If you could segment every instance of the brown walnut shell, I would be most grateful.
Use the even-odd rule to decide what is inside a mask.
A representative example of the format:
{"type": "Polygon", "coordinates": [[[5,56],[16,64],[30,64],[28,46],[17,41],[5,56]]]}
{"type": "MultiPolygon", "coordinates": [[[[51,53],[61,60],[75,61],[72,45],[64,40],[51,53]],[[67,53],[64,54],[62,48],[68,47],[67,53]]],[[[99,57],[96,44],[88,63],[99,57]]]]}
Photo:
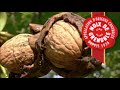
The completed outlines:
{"type": "Polygon", "coordinates": [[[50,30],[48,34],[45,38],[44,40],[44,44],[46,45],[45,53],[46,57],[50,60],[52,64],[59,68],[64,68],[68,70],[76,70],[77,66],[73,64],[75,64],[75,59],[80,58],[82,55],[82,42],[83,42],[81,37],[80,36],[78,31],[74,26],[67,22],[62,21],[64,20],[60,20],[53,24],[53,25],[50,30]]]}
{"type": "Polygon", "coordinates": [[[48,73],[50,70],[47,66],[42,60],[42,64],[44,65],[39,65],[40,62],[37,62],[41,60],[37,60],[36,55],[37,57],[35,50],[34,51],[32,47],[31,47],[33,43],[34,46],[34,44],[37,39],[33,37],[36,37],[31,34],[20,34],[18,35],[17,35],[7,41],[1,46],[0,51],[0,64],[7,68],[10,72],[17,74],[21,74],[17,77],[35,77],[42,76],[48,73]],[[30,47],[30,42],[32,42],[31,45],[30,47]]]}
{"type": "Polygon", "coordinates": [[[31,34],[21,34],[19,35],[18,35],[12,38],[3,44],[0,49],[0,64],[1,64],[6,67],[9,71],[16,72],[14,73],[22,72],[22,69],[23,65],[29,65],[33,63],[34,61],[34,55],[32,50],[30,46],[29,47],[28,38],[32,36],[31,34]]]}

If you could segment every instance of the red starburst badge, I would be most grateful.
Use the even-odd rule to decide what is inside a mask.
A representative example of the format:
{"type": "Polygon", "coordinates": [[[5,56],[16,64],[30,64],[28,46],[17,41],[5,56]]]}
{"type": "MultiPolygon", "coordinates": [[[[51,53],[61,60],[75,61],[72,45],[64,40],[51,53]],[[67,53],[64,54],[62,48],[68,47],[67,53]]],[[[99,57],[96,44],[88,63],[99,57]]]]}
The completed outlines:
{"type": "Polygon", "coordinates": [[[93,13],[92,17],[87,19],[84,21],[84,25],[82,29],[82,36],[86,43],[91,49],[92,47],[92,56],[93,56],[97,59],[104,63],[104,49],[112,47],[115,43],[115,40],[118,34],[118,31],[116,27],[113,23],[112,20],[111,20],[106,16],[105,16],[101,13],[97,12],[99,13],[96,12],[95,14],[93,13]]]}

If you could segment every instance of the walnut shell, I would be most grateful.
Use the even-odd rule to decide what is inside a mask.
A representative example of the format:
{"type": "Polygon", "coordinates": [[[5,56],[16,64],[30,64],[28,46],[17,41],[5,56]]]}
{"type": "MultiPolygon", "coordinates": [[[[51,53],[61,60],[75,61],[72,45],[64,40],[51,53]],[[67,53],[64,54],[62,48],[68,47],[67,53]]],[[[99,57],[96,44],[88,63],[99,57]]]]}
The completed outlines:
{"type": "Polygon", "coordinates": [[[52,64],[59,68],[65,68],[67,70],[76,70],[77,66],[78,65],[73,65],[76,64],[75,59],[79,58],[80,56],[81,58],[82,52],[82,47],[83,41],[78,31],[75,27],[76,26],[74,26],[68,22],[62,21],[64,20],[60,20],[53,24],[53,25],[50,29],[50,30],[44,40],[44,43],[46,47],[45,52],[46,57],[49,59],[52,64]]]}
{"type": "Polygon", "coordinates": [[[34,36],[30,34],[20,34],[18,35],[17,35],[7,41],[1,46],[0,51],[0,64],[7,68],[10,72],[19,73],[21,73],[23,70],[23,66],[26,65],[31,65],[34,61],[34,55],[33,51],[30,46],[28,40],[29,37],[34,36]]]}

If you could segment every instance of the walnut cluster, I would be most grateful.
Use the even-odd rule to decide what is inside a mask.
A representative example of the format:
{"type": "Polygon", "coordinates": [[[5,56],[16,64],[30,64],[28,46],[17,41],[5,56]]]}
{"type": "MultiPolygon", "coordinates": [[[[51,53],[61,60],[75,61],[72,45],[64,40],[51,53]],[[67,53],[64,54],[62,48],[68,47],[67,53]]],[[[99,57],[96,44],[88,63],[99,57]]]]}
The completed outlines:
{"type": "Polygon", "coordinates": [[[42,27],[42,25],[36,26],[38,24],[30,24],[31,29],[34,35],[30,34],[21,34],[17,35],[6,42],[1,46],[0,51],[0,64],[7,68],[10,72],[17,74],[21,74],[17,76],[19,77],[38,77],[46,75],[50,70],[53,70],[60,75],[64,77],[83,77],[87,75],[100,66],[101,66],[101,63],[97,60],[89,55],[87,52],[91,51],[90,50],[82,38],[82,35],[81,35],[84,18],[76,14],[68,12],[65,12],[54,15],[50,18],[46,22],[42,27]]]}

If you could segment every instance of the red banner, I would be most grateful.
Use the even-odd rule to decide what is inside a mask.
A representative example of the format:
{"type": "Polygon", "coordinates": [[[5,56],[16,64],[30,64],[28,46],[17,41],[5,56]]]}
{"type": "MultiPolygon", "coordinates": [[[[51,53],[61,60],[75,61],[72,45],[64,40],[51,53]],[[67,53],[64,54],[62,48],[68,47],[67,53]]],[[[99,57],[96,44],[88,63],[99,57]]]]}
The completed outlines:
{"type": "Polygon", "coordinates": [[[91,18],[89,18],[84,21],[84,25],[82,29],[82,34],[83,38],[85,41],[87,45],[91,47],[91,55],[102,62],[103,63],[105,63],[105,49],[108,48],[112,47],[115,43],[115,40],[118,34],[118,31],[116,27],[112,22],[106,15],[105,17],[105,12],[92,12],[91,14],[91,18]]]}

